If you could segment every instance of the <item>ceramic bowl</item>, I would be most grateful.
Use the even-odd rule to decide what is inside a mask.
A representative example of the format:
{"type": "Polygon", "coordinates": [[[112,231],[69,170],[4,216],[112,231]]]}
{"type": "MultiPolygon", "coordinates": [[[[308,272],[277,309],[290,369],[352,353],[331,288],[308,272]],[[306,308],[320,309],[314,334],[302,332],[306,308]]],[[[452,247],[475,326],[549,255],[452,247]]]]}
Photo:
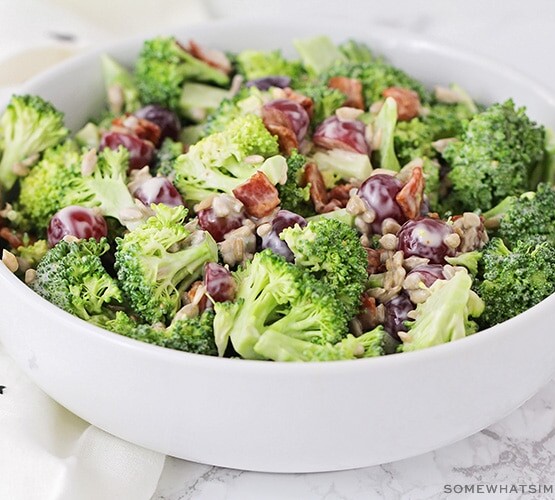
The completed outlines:
{"type": "MultiPolygon", "coordinates": [[[[554,295],[516,318],[459,341],[420,351],[372,359],[314,364],[261,362],[199,356],[144,344],[98,328],[64,312],[40,298],[0,264],[0,339],[11,356],[46,393],[82,418],[115,435],[159,452],[198,462],[248,470],[280,472],[304,472],[348,469],[393,461],[426,452],[468,436],[504,417],[533,395],[555,373],[555,299],[554,295]]],[[[282,48],[292,55],[292,38],[325,33],[340,42],[350,37],[367,42],[397,65],[431,85],[457,82],[484,104],[513,97],[517,103],[528,107],[530,115],[544,124],[555,126],[555,101],[546,91],[520,74],[487,59],[401,32],[331,23],[308,24],[274,20],[216,22],[174,31],[181,40],[193,38],[206,45],[235,51],[247,48],[282,48]]],[[[23,91],[43,95],[66,113],[68,125],[76,130],[101,108],[104,98],[99,56],[102,50],[131,65],[143,40],[136,39],[75,58],[28,83],[23,91]]]]}

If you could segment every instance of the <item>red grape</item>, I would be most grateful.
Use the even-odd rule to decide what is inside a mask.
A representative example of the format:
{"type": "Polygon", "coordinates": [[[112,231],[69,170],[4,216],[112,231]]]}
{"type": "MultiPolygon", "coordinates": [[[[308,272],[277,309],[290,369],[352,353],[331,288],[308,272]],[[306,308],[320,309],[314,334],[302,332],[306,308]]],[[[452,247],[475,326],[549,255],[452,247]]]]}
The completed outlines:
{"type": "Polygon", "coordinates": [[[361,121],[355,120],[340,120],[336,115],[328,118],[318,126],[313,136],[313,142],[317,145],[327,149],[334,149],[336,148],[363,154],[369,154],[369,150],[365,135],[365,125],[361,121]]]}
{"type": "Polygon", "coordinates": [[[233,300],[235,295],[235,283],[229,270],[223,266],[213,262],[205,264],[204,273],[204,282],[208,295],[216,302],[223,302],[233,300]]]}
{"type": "Polygon", "coordinates": [[[270,110],[275,110],[284,116],[288,126],[295,134],[300,143],[307,133],[310,120],[308,113],[300,104],[290,99],[276,99],[265,104],[263,108],[270,110]]]}
{"type": "Polygon", "coordinates": [[[199,226],[210,234],[216,242],[220,242],[224,240],[224,236],[229,232],[242,226],[243,222],[246,217],[243,209],[239,212],[230,212],[228,215],[219,217],[215,214],[214,209],[212,207],[198,211],[199,226]]]}
{"type": "Polygon", "coordinates": [[[152,143],[128,134],[117,132],[108,132],[103,134],[100,144],[100,148],[101,150],[107,147],[113,150],[117,150],[121,145],[128,150],[130,155],[129,165],[129,169],[139,169],[151,163],[154,155],[154,147],[152,143]]]}
{"type": "Polygon", "coordinates": [[[445,256],[453,256],[455,253],[455,249],[451,248],[444,242],[445,238],[454,232],[451,226],[442,220],[429,218],[423,218],[416,220],[408,220],[402,227],[398,234],[399,242],[398,248],[403,252],[405,257],[416,256],[429,259],[429,263],[438,264],[444,263],[445,256]]]}
{"type": "Polygon", "coordinates": [[[162,142],[167,136],[175,141],[179,140],[181,125],[178,116],[173,111],[158,105],[152,104],[144,107],[133,113],[139,118],[145,119],[154,123],[160,128],[161,133],[160,142],[162,142]]]}
{"type": "Polygon", "coordinates": [[[261,249],[270,249],[277,254],[283,256],[289,261],[294,261],[294,256],[285,241],[281,240],[280,235],[282,231],[286,228],[295,226],[297,224],[302,227],[305,227],[307,223],[304,218],[292,212],[285,210],[280,210],[271,222],[271,230],[262,236],[261,249]]]}
{"type": "Polygon", "coordinates": [[[134,196],[147,206],[153,203],[157,204],[161,203],[170,206],[175,206],[184,205],[184,201],[180,194],[172,183],[166,177],[153,177],[142,183],[134,192],[134,196]]]}
{"type": "Polygon", "coordinates": [[[104,218],[92,209],[76,206],[69,206],[59,210],[51,219],[47,231],[48,242],[50,246],[54,246],[67,235],[70,235],[80,239],[87,239],[94,238],[97,240],[107,236],[108,230],[106,222],[104,218]]]}
{"type": "Polygon", "coordinates": [[[408,313],[414,309],[414,305],[406,295],[402,293],[388,301],[385,305],[385,320],[384,327],[386,330],[395,340],[400,341],[398,334],[399,331],[407,332],[407,328],[403,323],[408,320],[408,313]]]}

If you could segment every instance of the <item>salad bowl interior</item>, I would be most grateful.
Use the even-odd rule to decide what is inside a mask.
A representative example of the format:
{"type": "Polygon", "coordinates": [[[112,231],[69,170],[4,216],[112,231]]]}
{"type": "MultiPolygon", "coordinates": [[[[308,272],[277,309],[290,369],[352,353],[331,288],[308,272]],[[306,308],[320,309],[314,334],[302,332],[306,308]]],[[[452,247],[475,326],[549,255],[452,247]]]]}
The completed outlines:
{"type": "MultiPolygon", "coordinates": [[[[3,313],[0,317],[0,340],[19,365],[51,397],[87,421],[121,438],[176,457],[225,467],[274,472],[312,472],[362,467],[405,458],[454,442],[487,426],[514,410],[551,378],[555,371],[555,338],[550,331],[555,315],[555,296],[550,297],[528,311],[508,321],[464,339],[425,350],[380,358],[313,364],[290,364],[215,358],[174,351],[141,343],[103,330],[65,313],[38,296],[0,264],[0,297],[3,313]]],[[[457,82],[480,103],[501,102],[510,97],[519,105],[525,105],[534,120],[555,127],[555,99],[540,86],[511,69],[484,58],[399,31],[333,23],[312,24],[273,20],[215,22],[172,31],[179,40],[194,39],[206,46],[237,52],[247,48],[270,49],[281,48],[285,55],[294,55],[292,39],[325,33],[338,42],[351,38],[365,42],[375,51],[430,86],[457,82]]],[[[99,49],[63,64],[29,82],[23,90],[49,100],[65,113],[67,126],[76,131],[103,107],[105,99],[100,57],[105,52],[131,67],[146,36],[99,49]]]]}

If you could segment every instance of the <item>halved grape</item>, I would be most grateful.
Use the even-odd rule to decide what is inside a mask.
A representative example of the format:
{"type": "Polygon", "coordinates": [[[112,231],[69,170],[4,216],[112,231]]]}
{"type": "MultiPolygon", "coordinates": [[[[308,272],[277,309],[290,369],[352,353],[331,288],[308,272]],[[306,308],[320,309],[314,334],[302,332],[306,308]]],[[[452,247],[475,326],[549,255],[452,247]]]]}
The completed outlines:
{"type": "Polygon", "coordinates": [[[235,296],[235,283],[229,270],[218,263],[210,262],[205,265],[204,272],[204,282],[208,295],[216,302],[223,302],[233,300],[235,296]]]}
{"type": "Polygon", "coordinates": [[[153,177],[142,183],[134,192],[134,196],[147,206],[153,203],[157,204],[161,203],[170,206],[178,206],[186,204],[180,194],[170,180],[164,177],[153,177]]]}
{"type": "Polygon", "coordinates": [[[295,226],[297,224],[301,227],[305,227],[307,224],[306,220],[301,216],[287,210],[280,210],[271,222],[271,230],[262,236],[261,249],[270,249],[277,254],[283,256],[289,261],[293,261],[294,257],[286,242],[280,239],[281,232],[286,228],[295,226]]]}
{"type": "Polygon", "coordinates": [[[401,224],[405,223],[406,218],[401,208],[395,198],[404,185],[392,175],[382,174],[377,174],[368,178],[360,187],[358,191],[358,196],[363,199],[374,212],[376,216],[372,226],[373,233],[381,233],[382,229],[382,223],[385,219],[390,218],[401,224]]]}
{"type": "Polygon", "coordinates": [[[152,143],[138,138],[132,135],[118,132],[107,132],[102,135],[100,146],[101,150],[107,147],[113,150],[117,150],[121,145],[128,150],[130,155],[129,164],[129,169],[139,169],[150,164],[153,159],[154,153],[154,147],[152,143]]]}
{"type": "Polygon", "coordinates": [[[403,251],[405,257],[416,256],[429,259],[430,264],[441,264],[445,262],[445,257],[455,255],[455,249],[449,247],[445,242],[445,238],[454,232],[451,226],[442,220],[429,218],[423,218],[416,220],[408,220],[402,227],[398,234],[399,242],[398,249],[403,251]]]}
{"type": "Polygon", "coordinates": [[[299,142],[301,142],[306,135],[310,121],[307,111],[298,103],[290,99],[276,99],[265,104],[263,109],[270,110],[275,110],[284,116],[288,123],[284,124],[293,130],[299,142]]]}
{"type": "Polygon", "coordinates": [[[160,128],[161,132],[160,143],[167,137],[168,137],[176,141],[179,140],[181,125],[178,116],[171,110],[155,104],[151,104],[142,108],[135,112],[135,116],[148,120],[156,124],[160,128]]]}
{"type": "Polygon", "coordinates": [[[369,149],[365,135],[365,124],[357,120],[340,120],[336,115],[328,118],[317,127],[313,137],[313,142],[317,145],[327,149],[341,149],[363,154],[369,154],[369,149]]]}
{"type": "Polygon", "coordinates": [[[103,237],[107,237],[108,231],[105,219],[93,209],[76,206],[68,206],[57,212],[50,220],[47,230],[47,236],[49,245],[54,246],[67,235],[70,235],[80,239],[87,239],[94,238],[98,241],[103,237]]]}

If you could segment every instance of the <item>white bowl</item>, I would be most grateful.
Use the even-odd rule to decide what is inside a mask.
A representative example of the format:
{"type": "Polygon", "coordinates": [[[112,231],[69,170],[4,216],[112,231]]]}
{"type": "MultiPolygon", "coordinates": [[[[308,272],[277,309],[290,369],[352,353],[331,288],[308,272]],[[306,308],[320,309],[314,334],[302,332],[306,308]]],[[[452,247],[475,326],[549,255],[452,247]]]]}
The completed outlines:
{"type": "MultiPolygon", "coordinates": [[[[49,395],[76,414],[112,434],[154,450],[185,459],[222,466],[260,471],[301,472],[347,469],[383,463],[416,455],[459,440],[489,425],[517,408],[553,376],[555,369],[555,336],[551,330],[555,319],[555,295],[508,322],[462,340],[421,351],[373,359],[315,364],[291,364],[212,358],[164,349],[107,332],[69,315],[37,296],[0,264],[0,338],[17,363],[49,395]]],[[[267,20],[257,22],[231,21],[195,26],[174,33],[185,40],[192,37],[209,46],[238,50],[250,47],[269,48],[282,47],[291,53],[291,39],[326,32],[339,41],[351,37],[364,41],[428,84],[458,82],[480,101],[487,102],[513,97],[518,104],[526,104],[532,117],[551,126],[555,125],[555,101],[537,85],[507,68],[480,57],[397,32],[321,23],[309,25],[267,20]]],[[[68,125],[75,129],[96,113],[104,101],[98,53],[79,57],[34,80],[23,90],[43,96],[66,112],[68,125]]],[[[131,64],[140,46],[140,39],[106,48],[114,57],[131,64]]]]}

